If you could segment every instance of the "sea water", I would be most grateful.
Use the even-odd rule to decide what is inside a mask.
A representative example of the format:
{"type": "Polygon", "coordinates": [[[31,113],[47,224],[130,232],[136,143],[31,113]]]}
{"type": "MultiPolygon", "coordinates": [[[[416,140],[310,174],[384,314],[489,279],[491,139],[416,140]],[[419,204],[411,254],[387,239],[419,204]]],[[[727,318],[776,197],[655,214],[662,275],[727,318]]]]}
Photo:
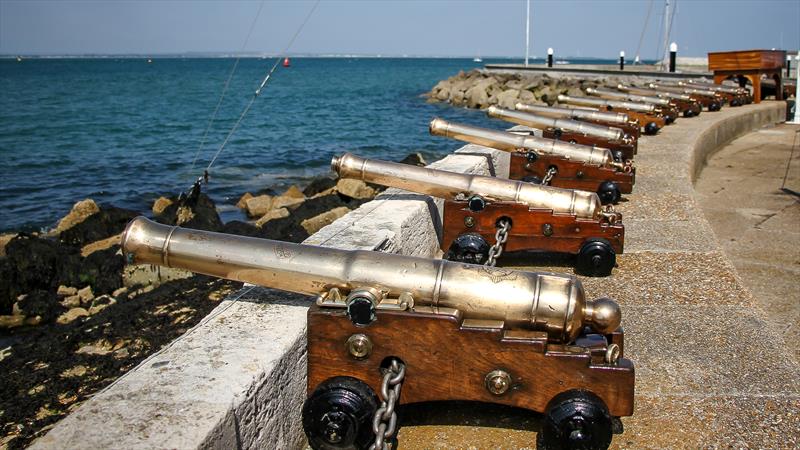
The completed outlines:
{"type": "MultiPolygon", "coordinates": [[[[0,182],[0,231],[51,228],[77,201],[90,197],[97,202],[147,212],[156,198],[180,193],[202,174],[276,59],[241,58],[221,103],[222,90],[237,60],[230,58],[143,58],[46,59],[0,60],[0,156],[4,165],[0,182]],[[209,129],[210,119],[219,102],[219,113],[209,129]]],[[[279,192],[293,183],[301,185],[316,175],[329,173],[330,157],[349,151],[364,157],[398,160],[412,152],[420,152],[430,162],[460,147],[460,142],[428,135],[427,124],[435,116],[476,125],[502,128],[508,125],[488,119],[481,111],[429,103],[422,95],[442,79],[481,66],[469,59],[404,58],[293,58],[289,68],[279,67],[210,169],[210,182],[204,189],[216,202],[225,221],[239,217],[234,205],[241,194],[271,188],[279,192]]],[[[513,62],[508,60],[488,60],[484,63],[513,62]]]]}

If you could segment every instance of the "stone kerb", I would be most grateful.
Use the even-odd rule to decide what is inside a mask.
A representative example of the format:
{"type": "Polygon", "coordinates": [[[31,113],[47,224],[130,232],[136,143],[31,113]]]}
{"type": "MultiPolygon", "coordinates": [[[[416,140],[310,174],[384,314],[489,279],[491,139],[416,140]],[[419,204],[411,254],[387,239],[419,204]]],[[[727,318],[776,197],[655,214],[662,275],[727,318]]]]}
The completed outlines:
{"type": "MultiPolygon", "coordinates": [[[[184,335],[147,359],[80,407],[32,445],[34,449],[91,448],[159,449],[164,448],[296,448],[304,441],[300,418],[300,406],[305,398],[306,378],[306,309],[314,298],[246,285],[242,290],[223,302],[199,324],[184,335]]],[[[372,250],[430,257],[438,256],[441,231],[441,200],[396,189],[388,189],[374,200],[349,213],[309,238],[304,243],[354,250],[372,250]]],[[[507,153],[467,144],[454,154],[434,163],[430,167],[463,173],[507,176],[509,160],[507,153]]]]}

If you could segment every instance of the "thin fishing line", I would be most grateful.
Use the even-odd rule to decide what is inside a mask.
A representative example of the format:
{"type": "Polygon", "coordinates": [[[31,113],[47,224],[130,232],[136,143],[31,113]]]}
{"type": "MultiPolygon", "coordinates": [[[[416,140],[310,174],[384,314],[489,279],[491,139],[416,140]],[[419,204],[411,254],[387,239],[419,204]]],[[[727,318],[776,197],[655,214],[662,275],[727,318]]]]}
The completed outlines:
{"type": "Polygon", "coordinates": [[[208,134],[214,123],[227,92],[232,79],[236,71],[241,58],[241,54],[245,49],[249,41],[262,10],[265,2],[265,0],[261,0],[258,10],[251,24],[245,39],[236,58],[233,66],[224,85],[221,95],[205,130],[198,148],[195,154],[188,174],[193,173],[198,158],[203,149],[206,142],[208,134]]]}
{"type": "Polygon", "coordinates": [[[292,38],[286,47],[278,56],[274,64],[252,97],[242,113],[211,160],[206,168],[204,174],[208,172],[226,146],[232,136],[238,128],[240,124],[260,94],[267,84],[279,64],[281,59],[288,51],[313,14],[321,0],[317,0],[292,38]]]}

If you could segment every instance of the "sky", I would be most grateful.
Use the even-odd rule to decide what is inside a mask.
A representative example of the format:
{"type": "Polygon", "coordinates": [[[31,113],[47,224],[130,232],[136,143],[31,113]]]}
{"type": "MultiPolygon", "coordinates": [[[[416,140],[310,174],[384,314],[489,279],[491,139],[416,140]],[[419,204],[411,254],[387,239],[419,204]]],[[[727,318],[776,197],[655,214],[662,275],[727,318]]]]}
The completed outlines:
{"type": "MultiPolygon", "coordinates": [[[[228,53],[241,51],[255,18],[256,19],[245,53],[281,54],[315,3],[311,1],[122,0],[88,1],[60,0],[0,0],[0,55],[137,54],[153,55],[197,52],[228,53]]],[[[351,54],[397,56],[501,56],[522,57],[525,53],[525,0],[465,1],[366,1],[322,0],[289,51],[293,54],[351,54]]],[[[662,54],[660,33],[664,19],[664,0],[560,0],[531,0],[530,55],[544,57],[547,47],[554,47],[556,55],[616,58],[622,49],[632,59],[638,48],[643,59],[654,59],[662,54]]],[[[800,0],[669,0],[676,9],[670,38],[677,43],[679,56],[705,56],[707,52],[757,48],[800,49],[800,0]]]]}

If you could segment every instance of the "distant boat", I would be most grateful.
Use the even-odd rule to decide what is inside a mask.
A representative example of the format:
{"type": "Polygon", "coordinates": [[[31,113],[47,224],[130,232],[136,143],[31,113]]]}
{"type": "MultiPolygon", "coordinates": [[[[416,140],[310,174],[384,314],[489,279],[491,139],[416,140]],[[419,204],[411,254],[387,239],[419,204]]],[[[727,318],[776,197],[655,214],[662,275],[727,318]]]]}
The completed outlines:
{"type": "Polygon", "coordinates": [[[283,67],[290,67],[290,59],[287,57],[286,57],[283,62],[283,67]]]}
{"type": "Polygon", "coordinates": [[[22,58],[21,56],[17,56],[16,59],[17,62],[22,62],[22,58]]]}
{"type": "Polygon", "coordinates": [[[148,64],[152,64],[153,60],[152,62],[152,59],[148,59],[147,62],[148,64]]]}
{"type": "Polygon", "coordinates": [[[554,62],[556,63],[554,64],[559,65],[566,65],[570,64],[570,62],[565,60],[558,60],[554,62]]]}
{"type": "Polygon", "coordinates": [[[475,57],[474,59],[473,57],[473,62],[480,63],[484,61],[479,57],[475,57]]]}

